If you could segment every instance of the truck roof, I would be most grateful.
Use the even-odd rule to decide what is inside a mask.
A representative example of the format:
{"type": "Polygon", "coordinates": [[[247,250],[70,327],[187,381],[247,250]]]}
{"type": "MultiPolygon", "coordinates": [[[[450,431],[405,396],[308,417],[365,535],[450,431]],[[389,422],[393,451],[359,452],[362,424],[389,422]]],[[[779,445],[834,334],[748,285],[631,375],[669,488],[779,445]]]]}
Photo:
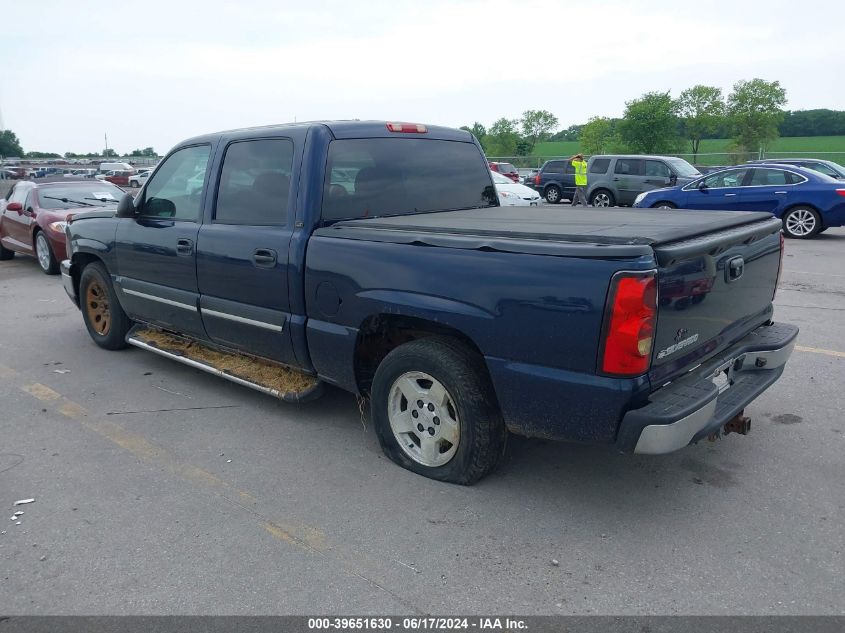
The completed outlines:
{"type": "Polygon", "coordinates": [[[472,135],[467,131],[448,127],[425,124],[426,133],[391,132],[387,128],[389,121],[371,120],[366,121],[354,120],[337,120],[333,121],[313,121],[278,124],[233,129],[202,135],[181,141],[178,145],[201,142],[210,142],[220,137],[233,136],[239,136],[246,132],[258,131],[268,133],[322,126],[326,127],[336,139],[401,137],[428,138],[440,140],[472,141],[472,135]]]}

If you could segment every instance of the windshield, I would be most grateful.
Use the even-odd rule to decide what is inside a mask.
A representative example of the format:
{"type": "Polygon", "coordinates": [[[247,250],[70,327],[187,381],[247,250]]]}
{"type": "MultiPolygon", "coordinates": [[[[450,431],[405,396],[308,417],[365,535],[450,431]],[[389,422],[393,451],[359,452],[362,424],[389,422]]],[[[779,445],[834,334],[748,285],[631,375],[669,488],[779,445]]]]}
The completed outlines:
{"type": "Polygon", "coordinates": [[[338,139],[330,143],[324,187],[322,214],[323,220],[334,220],[409,214],[449,210],[497,206],[498,202],[487,165],[477,147],[473,143],[413,138],[338,139]]]}
{"type": "Polygon", "coordinates": [[[43,209],[64,209],[87,205],[96,206],[113,206],[124,195],[124,191],[108,182],[98,181],[94,183],[76,183],[67,185],[43,187],[38,190],[39,206],[43,209]]]}
{"type": "Polygon", "coordinates": [[[494,183],[497,184],[503,184],[510,185],[514,184],[514,181],[507,177],[500,174],[496,172],[490,172],[494,183]]]}
{"type": "Polygon", "coordinates": [[[683,159],[677,158],[671,158],[667,161],[671,165],[680,177],[696,177],[701,175],[699,171],[694,168],[690,163],[683,159]]]}

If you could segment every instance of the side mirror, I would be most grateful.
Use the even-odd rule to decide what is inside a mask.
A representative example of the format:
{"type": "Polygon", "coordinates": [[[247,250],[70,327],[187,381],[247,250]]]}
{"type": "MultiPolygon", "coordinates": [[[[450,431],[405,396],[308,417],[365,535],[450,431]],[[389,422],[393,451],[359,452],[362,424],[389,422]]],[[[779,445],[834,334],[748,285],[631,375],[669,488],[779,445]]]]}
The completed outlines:
{"type": "Polygon", "coordinates": [[[672,173],[669,178],[669,182],[671,186],[675,186],[677,184],[677,180],[678,178],[676,174],[672,173]]]}
{"type": "Polygon", "coordinates": [[[116,209],[116,217],[121,218],[134,218],[136,214],[136,210],[133,196],[127,192],[120,200],[116,209]]]}
{"type": "Polygon", "coordinates": [[[19,213],[22,213],[23,208],[21,203],[19,202],[11,202],[5,207],[9,211],[15,211],[19,213]]]}
{"type": "Polygon", "coordinates": [[[698,183],[697,188],[701,191],[703,191],[707,189],[707,186],[704,180],[702,180],[698,183]]]}

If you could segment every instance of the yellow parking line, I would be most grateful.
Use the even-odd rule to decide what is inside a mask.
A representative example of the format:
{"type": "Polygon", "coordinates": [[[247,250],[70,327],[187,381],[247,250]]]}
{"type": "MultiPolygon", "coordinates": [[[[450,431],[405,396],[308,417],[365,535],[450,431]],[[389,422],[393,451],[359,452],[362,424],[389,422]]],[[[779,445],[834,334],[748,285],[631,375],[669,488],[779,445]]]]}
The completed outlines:
{"type": "Polygon", "coordinates": [[[796,345],[795,350],[805,352],[825,355],[842,358],[845,358],[845,352],[820,348],[807,347],[803,346],[796,345]]]}
{"type": "Polygon", "coordinates": [[[44,401],[54,401],[59,399],[62,397],[59,393],[40,383],[34,383],[26,385],[20,387],[23,391],[28,393],[39,400],[44,401]]]}
{"type": "Polygon", "coordinates": [[[18,373],[17,371],[9,367],[3,366],[5,365],[0,365],[0,378],[8,378],[17,375],[18,373]]]}

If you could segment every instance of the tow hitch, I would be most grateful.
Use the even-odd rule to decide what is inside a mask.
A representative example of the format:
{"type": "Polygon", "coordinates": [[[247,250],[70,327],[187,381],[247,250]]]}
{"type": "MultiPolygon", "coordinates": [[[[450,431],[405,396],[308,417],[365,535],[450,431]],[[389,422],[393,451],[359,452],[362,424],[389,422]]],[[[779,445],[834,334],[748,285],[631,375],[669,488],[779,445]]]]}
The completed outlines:
{"type": "Polygon", "coordinates": [[[750,432],[751,420],[749,417],[743,415],[744,411],[741,411],[724,425],[724,434],[736,433],[746,435],[750,432]]]}

